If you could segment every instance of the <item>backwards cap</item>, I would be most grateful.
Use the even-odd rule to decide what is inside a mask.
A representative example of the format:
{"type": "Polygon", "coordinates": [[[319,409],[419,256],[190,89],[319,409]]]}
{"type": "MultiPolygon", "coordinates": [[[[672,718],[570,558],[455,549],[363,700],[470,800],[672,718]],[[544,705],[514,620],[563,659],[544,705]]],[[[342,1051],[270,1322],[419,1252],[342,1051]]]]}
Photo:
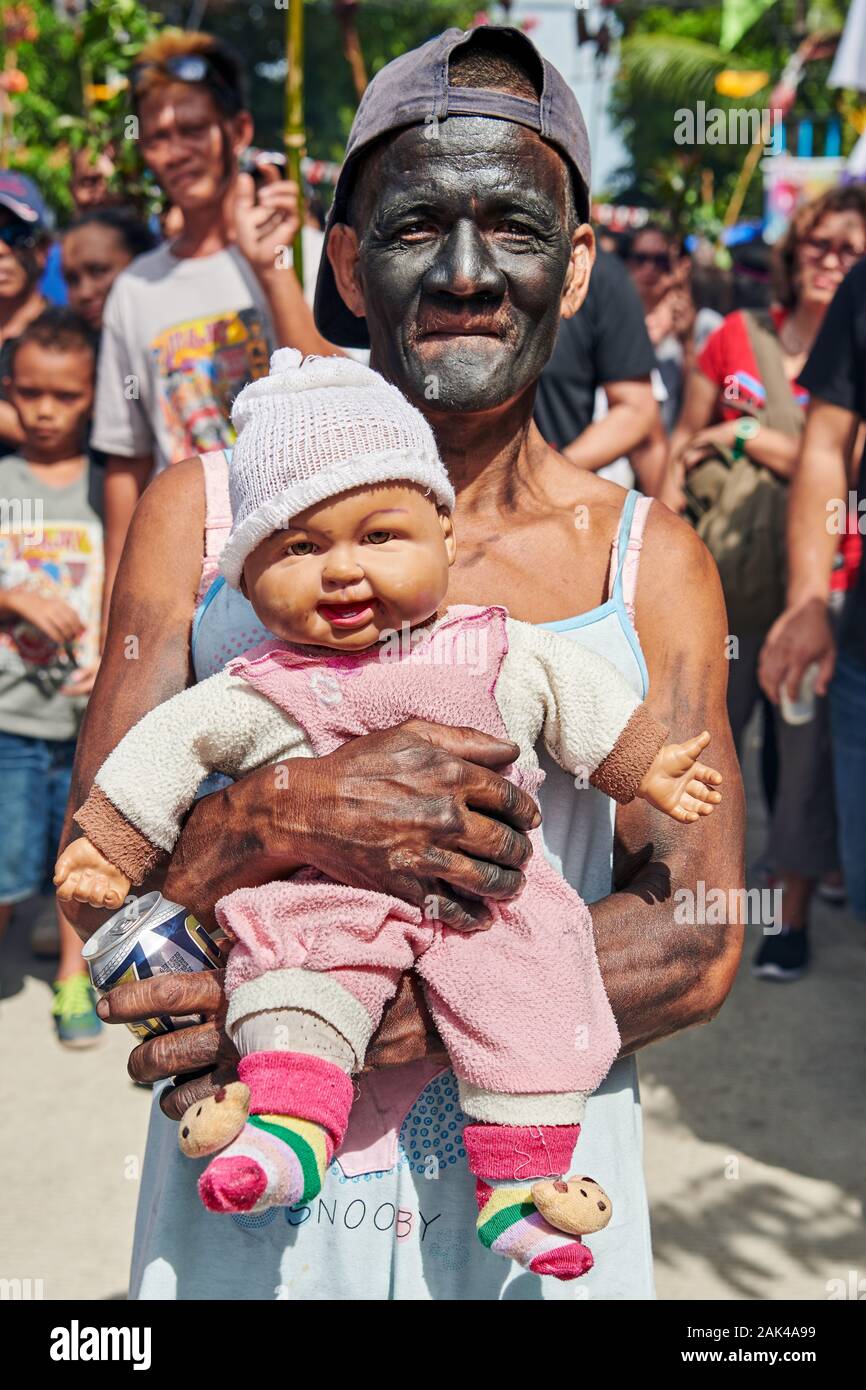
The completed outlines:
{"type": "Polygon", "coordinates": [[[353,122],[326,227],[316,287],[314,313],[318,328],[329,341],[345,346],[369,347],[366,319],[355,316],[341,299],[325,249],[332,226],[346,220],[348,199],[359,158],[383,135],[413,125],[431,125],[452,115],[492,117],[532,128],[567,160],[585,194],[587,216],[591,175],[590,145],[585,122],[575,95],[561,73],[546,59],[524,33],[510,26],[485,25],[480,31],[452,28],[393,60],[377,73],[365,90],[353,122]],[[515,56],[540,83],[541,95],[536,101],[495,89],[448,86],[449,59],[478,35],[507,35],[515,56]]]}

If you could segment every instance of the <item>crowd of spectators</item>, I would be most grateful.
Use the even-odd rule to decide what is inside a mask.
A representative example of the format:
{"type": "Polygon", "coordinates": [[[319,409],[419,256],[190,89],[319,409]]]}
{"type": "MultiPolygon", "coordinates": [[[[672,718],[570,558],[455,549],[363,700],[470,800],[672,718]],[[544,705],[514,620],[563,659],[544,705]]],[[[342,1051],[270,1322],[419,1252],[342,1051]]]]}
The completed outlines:
{"type": "MultiPolygon", "coordinates": [[[[232,444],[231,403],[244,383],[266,372],[271,350],[285,343],[307,352],[339,352],[314,326],[310,303],[325,207],[311,199],[301,233],[297,190],[271,161],[256,164],[244,72],[234,52],[207,35],[166,33],[141,54],[130,83],[143,160],[164,197],[164,215],[148,223],[125,199],[111,150],[76,152],[69,173],[75,216],[61,231],[32,178],[0,169],[0,494],[9,517],[0,534],[0,810],[7,830],[0,859],[0,933],[17,904],[47,888],[68,789],[73,750],[98,661],[113,586],[133,510],[154,476],[183,459],[232,444]],[[311,272],[302,286],[285,254],[301,234],[311,272]]],[[[866,187],[854,184],[833,188],[801,209],[772,253],[759,238],[734,250],[731,268],[722,272],[661,222],[650,222],[626,239],[602,238],[585,305],[561,323],[555,351],[539,382],[534,416],[541,432],[572,464],[643,492],[695,520],[723,516],[726,543],[746,549],[762,602],[742,608],[742,568],[725,582],[731,630],[729,713],[737,744],[756,717],[771,830],[762,869],[782,890],[782,920],[761,945],[754,967],[765,978],[797,979],[809,965],[809,908],[816,891],[866,912],[861,798],[852,779],[866,761],[861,722],[850,714],[863,681],[866,615],[856,510],[835,538],[819,528],[832,499],[855,493],[862,446],[866,187]],[[746,466],[774,485],[772,518],[762,539],[705,486],[713,465],[741,478],[746,466]],[[847,596],[841,637],[848,694],[838,694],[844,754],[835,745],[828,700],[840,615],[847,596]],[[814,669],[815,715],[797,724],[778,711],[814,669]],[[800,550],[786,568],[785,534],[800,550]]],[[[56,931],[39,930],[34,948],[59,955],[53,1007],[60,1042],[79,1047],[97,1039],[100,1028],[75,932],[59,910],[56,931]]]]}

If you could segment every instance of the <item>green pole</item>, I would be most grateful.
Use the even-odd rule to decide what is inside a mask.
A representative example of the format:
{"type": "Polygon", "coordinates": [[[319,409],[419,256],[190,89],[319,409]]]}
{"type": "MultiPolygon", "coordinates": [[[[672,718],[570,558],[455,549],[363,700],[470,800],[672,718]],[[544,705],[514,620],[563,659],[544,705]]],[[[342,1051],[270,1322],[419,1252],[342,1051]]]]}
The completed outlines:
{"type": "MultiPolygon", "coordinates": [[[[286,115],[284,137],[288,177],[296,182],[299,190],[299,214],[302,228],[304,219],[304,204],[301,162],[306,152],[303,101],[303,48],[304,26],[303,0],[288,0],[286,31],[287,74],[286,79],[286,115]]],[[[293,245],[293,268],[303,288],[303,260],[302,237],[300,229],[293,245]]]]}

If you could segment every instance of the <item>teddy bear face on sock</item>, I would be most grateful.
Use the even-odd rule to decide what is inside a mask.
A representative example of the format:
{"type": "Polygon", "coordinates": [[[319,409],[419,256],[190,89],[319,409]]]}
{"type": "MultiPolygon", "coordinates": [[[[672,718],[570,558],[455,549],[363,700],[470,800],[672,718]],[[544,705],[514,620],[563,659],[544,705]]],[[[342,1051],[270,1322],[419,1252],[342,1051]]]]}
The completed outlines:
{"type": "Polygon", "coordinates": [[[250,1096],[248,1087],[240,1082],[231,1082],[186,1110],[178,1136],[180,1149],[187,1157],[200,1158],[221,1150],[239,1134],[247,1121],[250,1096]]]}
{"type": "Polygon", "coordinates": [[[612,1204],[610,1198],[597,1182],[588,1177],[571,1177],[566,1179],[538,1181],[532,1185],[532,1199],[541,1215],[554,1227],[566,1233],[577,1235],[592,1234],[605,1228],[612,1217],[612,1204]]]}

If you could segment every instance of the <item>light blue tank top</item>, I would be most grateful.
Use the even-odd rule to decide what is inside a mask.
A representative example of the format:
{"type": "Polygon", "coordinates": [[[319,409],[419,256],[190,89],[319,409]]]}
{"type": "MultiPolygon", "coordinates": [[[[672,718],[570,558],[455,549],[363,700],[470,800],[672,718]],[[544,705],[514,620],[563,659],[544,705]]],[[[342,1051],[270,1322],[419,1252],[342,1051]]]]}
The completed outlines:
{"type": "MultiPolygon", "coordinates": [[[[648,1207],[643,1174],[642,1133],[636,1062],[630,1057],[616,1063],[600,1089],[590,1097],[575,1158],[579,1171],[595,1175],[614,1198],[614,1220],[594,1243],[595,1269],[571,1284],[531,1276],[482,1250],[474,1232],[474,1187],[459,1139],[464,1119],[459,1113],[453,1075],[448,1072],[425,1088],[400,1130],[400,1160],[395,1170],[346,1179],[333,1163],[315,1211],[217,1219],[201,1211],[193,1184],[200,1168],[178,1154],[175,1129],[154,1106],[136,1230],[131,1298],[282,1298],[320,1300],[538,1299],[560,1301],[653,1299],[654,1295],[648,1207]],[[437,1156],[436,1183],[426,1182],[430,1152],[437,1156]],[[206,1261],[192,1254],[201,1240],[209,1253],[206,1261]],[[406,1240],[393,1239],[402,1219],[406,1240]],[[238,1292],[238,1269],[243,1270],[243,1290],[238,1292]]],[[[546,856],[588,903],[609,894],[612,881],[614,803],[593,788],[576,790],[573,779],[540,750],[546,777],[540,795],[546,856]]],[[[590,612],[544,626],[587,645],[613,663],[642,698],[648,690],[647,668],[627,608],[624,579],[638,493],[626,495],[616,546],[617,565],[608,600],[590,612]]],[[[219,671],[228,659],[267,637],[246,598],[217,578],[206,593],[192,625],[192,660],[197,680],[219,671]]]]}

